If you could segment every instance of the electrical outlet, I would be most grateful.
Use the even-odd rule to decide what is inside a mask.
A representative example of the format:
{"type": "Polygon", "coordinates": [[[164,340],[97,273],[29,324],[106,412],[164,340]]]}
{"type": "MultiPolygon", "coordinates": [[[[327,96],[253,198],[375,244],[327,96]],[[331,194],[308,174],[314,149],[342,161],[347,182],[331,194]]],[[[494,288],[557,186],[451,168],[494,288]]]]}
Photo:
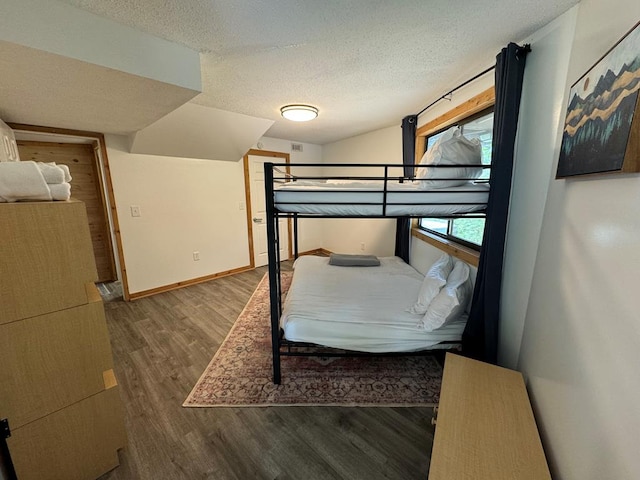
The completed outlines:
{"type": "Polygon", "coordinates": [[[244,202],[239,202],[239,210],[243,211],[245,209],[245,205],[244,202]]]}
{"type": "Polygon", "coordinates": [[[195,261],[199,261],[200,259],[200,252],[198,251],[194,251],[193,254],[193,260],[195,261]]]}
{"type": "Polygon", "coordinates": [[[131,205],[130,209],[131,211],[131,216],[134,217],[140,217],[141,215],[141,211],[139,206],[135,205],[131,205]]]}
{"type": "Polygon", "coordinates": [[[363,251],[365,251],[365,243],[363,242],[361,242],[360,246],[360,250],[363,251]]]}

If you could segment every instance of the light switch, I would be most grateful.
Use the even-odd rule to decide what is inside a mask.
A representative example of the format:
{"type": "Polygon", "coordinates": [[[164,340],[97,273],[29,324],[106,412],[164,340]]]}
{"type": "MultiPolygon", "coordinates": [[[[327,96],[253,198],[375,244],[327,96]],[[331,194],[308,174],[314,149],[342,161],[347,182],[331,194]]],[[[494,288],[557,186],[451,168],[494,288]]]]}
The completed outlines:
{"type": "Polygon", "coordinates": [[[130,208],[132,217],[139,217],[141,216],[141,212],[140,207],[136,205],[132,205],[130,208]]]}

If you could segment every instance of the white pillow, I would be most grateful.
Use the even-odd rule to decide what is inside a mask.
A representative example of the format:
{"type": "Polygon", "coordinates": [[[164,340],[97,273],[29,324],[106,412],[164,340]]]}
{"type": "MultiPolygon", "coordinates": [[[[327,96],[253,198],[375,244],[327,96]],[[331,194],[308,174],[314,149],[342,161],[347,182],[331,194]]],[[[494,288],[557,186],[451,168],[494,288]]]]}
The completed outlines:
{"type": "Polygon", "coordinates": [[[431,332],[458,318],[463,313],[472,294],[470,278],[469,277],[469,266],[465,263],[461,261],[457,261],[448,277],[446,285],[440,291],[436,297],[432,300],[423,319],[423,324],[426,331],[431,332]]]}
{"type": "Polygon", "coordinates": [[[416,302],[409,310],[410,313],[419,314],[425,314],[431,301],[435,298],[446,283],[447,279],[453,268],[453,259],[447,254],[445,254],[433,264],[425,276],[416,302]]]}
{"type": "Polygon", "coordinates": [[[442,188],[463,185],[473,179],[480,178],[483,168],[467,167],[473,165],[482,165],[482,155],[481,144],[478,139],[468,139],[462,135],[459,127],[455,126],[446,131],[425,153],[419,163],[422,167],[417,169],[416,179],[421,181],[422,188],[442,188]],[[459,168],[429,168],[429,165],[463,165],[459,168]],[[437,178],[450,178],[455,180],[437,180],[437,178]]]}

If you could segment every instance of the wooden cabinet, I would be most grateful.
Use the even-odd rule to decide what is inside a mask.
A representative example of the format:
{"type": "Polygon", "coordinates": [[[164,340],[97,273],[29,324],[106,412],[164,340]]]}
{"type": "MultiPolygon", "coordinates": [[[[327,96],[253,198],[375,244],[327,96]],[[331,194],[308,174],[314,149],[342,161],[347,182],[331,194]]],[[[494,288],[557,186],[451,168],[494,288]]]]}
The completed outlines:
{"type": "Polygon", "coordinates": [[[97,275],[90,239],[84,204],[77,201],[64,202],[39,202],[0,204],[0,312],[0,324],[11,322],[88,303],[86,285],[96,281],[97,275]]]}
{"type": "Polygon", "coordinates": [[[550,474],[523,379],[521,373],[452,354],[447,352],[445,363],[429,476],[429,480],[458,480],[463,479],[486,480],[551,480],[550,474]]]}
{"type": "Polygon", "coordinates": [[[68,202],[40,202],[0,204],[0,304],[0,418],[7,418],[12,432],[7,442],[19,480],[39,479],[93,479],[118,465],[117,450],[126,444],[122,404],[114,375],[111,351],[102,301],[93,282],[97,277],[84,203],[72,200],[68,202]]]}

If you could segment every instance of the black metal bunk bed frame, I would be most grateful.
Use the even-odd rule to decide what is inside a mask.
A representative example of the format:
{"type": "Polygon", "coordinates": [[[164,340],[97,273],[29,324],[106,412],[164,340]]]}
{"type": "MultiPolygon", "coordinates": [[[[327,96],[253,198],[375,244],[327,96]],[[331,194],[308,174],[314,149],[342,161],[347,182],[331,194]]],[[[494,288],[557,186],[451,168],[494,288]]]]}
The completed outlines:
{"type": "MultiPolygon", "coordinates": [[[[407,205],[408,201],[396,202],[388,202],[389,182],[413,181],[415,177],[403,175],[407,165],[399,164],[327,164],[305,163],[295,164],[295,168],[382,168],[384,173],[380,176],[345,176],[335,175],[307,176],[293,175],[282,170],[290,165],[286,163],[264,162],[264,171],[267,227],[268,274],[270,294],[270,310],[273,370],[273,384],[281,384],[281,356],[365,357],[424,355],[434,351],[375,353],[339,350],[314,344],[289,341],[284,338],[284,332],[280,327],[280,319],[282,311],[281,261],[279,243],[279,219],[284,218],[293,219],[293,233],[294,259],[299,257],[298,234],[298,218],[304,218],[421,218],[427,216],[423,213],[417,214],[387,215],[387,207],[395,205],[407,205]],[[275,194],[275,184],[300,180],[330,180],[373,181],[382,182],[382,202],[335,202],[331,201],[305,202],[305,204],[379,206],[382,210],[381,214],[344,215],[336,214],[283,212],[276,207],[275,194]],[[403,174],[393,176],[389,174],[392,169],[402,170],[403,174]],[[293,349],[300,348],[305,349],[311,347],[314,351],[298,351],[293,349]],[[273,171],[278,172],[281,176],[275,176],[273,171]]],[[[431,216],[439,218],[486,218],[485,209],[467,213],[431,216]]],[[[461,205],[465,202],[417,202],[410,205],[461,205]]],[[[428,167],[440,169],[460,168],[460,165],[432,165],[428,167]]],[[[442,175],[433,180],[460,180],[460,177],[452,178],[442,175]]],[[[479,168],[490,169],[490,165],[478,165],[479,168]]],[[[282,202],[278,204],[296,204],[300,202],[282,202]]],[[[454,342],[441,342],[455,345],[460,343],[454,342]]],[[[441,192],[451,192],[444,187],[441,192]]],[[[419,164],[410,167],[417,170],[419,164]]],[[[468,205],[478,205],[476,201],[468,205]]],[[[330,193],[330,189],[323,192],[330,193]]],[[[372,191],[362,191],[368,193],[372,191]]]]}

